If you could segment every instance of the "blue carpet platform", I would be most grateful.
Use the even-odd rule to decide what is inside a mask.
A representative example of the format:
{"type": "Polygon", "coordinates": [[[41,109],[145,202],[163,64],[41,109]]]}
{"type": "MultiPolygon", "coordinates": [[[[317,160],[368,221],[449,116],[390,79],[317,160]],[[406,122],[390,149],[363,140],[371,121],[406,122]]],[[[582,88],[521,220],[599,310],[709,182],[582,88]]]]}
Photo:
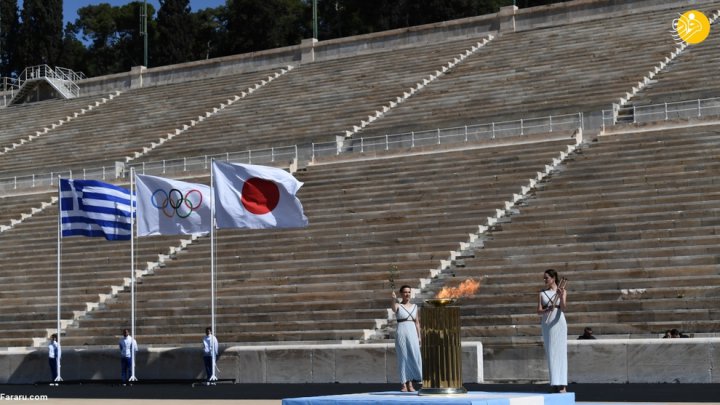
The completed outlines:
{"type": "Polygon", "coordinates": [[[390,391],[385,392],[324,396],[283,399],[282,405],[395,405],[400,404],[423,405],[575,405],[575,393],[555,394],[515,393],[497,393],[474,391],[456,395],[425,395],[421,396],[416,393],[407,393],[390,391]]]}

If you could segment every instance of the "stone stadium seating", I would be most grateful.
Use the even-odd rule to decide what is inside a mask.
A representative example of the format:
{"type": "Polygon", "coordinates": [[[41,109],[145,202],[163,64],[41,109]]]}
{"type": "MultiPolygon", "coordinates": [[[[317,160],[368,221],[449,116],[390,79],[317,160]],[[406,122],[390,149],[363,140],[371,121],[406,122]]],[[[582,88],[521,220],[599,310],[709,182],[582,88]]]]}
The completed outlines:
{"type": "MultiPolygon", "coordinates": [[[[680,9],[671,9],[612,18],[612,25],[603,19],[519,32],[504,33],[459,65],[452,74],[429,85],[409,101],[395,108],[384,117],[365,128],[361,136],[371,136],[519,119],[582,112],[591,112],[607,109],[633,87],[659,62],[669,55],[677,46],[669,33],[670,23],[680,9]]],[[[714,47],[708,44],[704,49],[711,54],[714,47]]],[[[709,9],[720,8],[709,5],[703,6],[709,9]]]]}
{"type": "Polygon", "coordinates": [[[673,327],[695,334],[714,334],[720,330],[716,307],[720,299],[719,276],[717,267],[719,211],[716,203],[720,193],[713,175],[720,167],[715,158],[719,148],[718,126],[712,126],[603,136],[570,157],[566,167],[550,176],[508,221],[498,224],[485,236],[484,247],[452,270],[458,278],[480,277],[482,285],[479,295],[463,301],[463,334],[468,339],[479,338],[486,344],[510,338],[537,340],[540,335],[539,323],[534,311],[544,269],[554,268],[570,280],[568,319],[570,335],[580,335],[585,326],[592,326],[596,335],[631,335],[635,337],[654,337],[673,327]]]}
{"type": "Polygon", "coordinates": [[[34,103],[14,105],[0,110],[0,114],[3,124],[0,128],[0,147],[4,148],[10,146],[31,135],[35,135],[37,131],[42,131],[45,127],[49,127],[61,120],[81,111],[82,109],[94,104],[101,97],[93,96],[85,96],[69,100],[50,100],[34,103]]]}
{"type": "MultiPolygon", "coordinates": [[[[632,99],[632,104],[638,106],[650,104],[668,103],[698,99],[702,99],[718,97],[720,90],[717,81],[707,79],[706,72],[720,70],[720,58],[716,51],[720,45],[720,37],[716,35],[709,35],[706,40],[698,44],[688,46],[664,71],[660,72],[646,88],[632,99]]],[[[711,27],[711,31],[716,32],[718,24],[716,23],[711,27]]],[[[708,7],[707,11],[709,16],[712,9],[708,7]]]]}
{"type": "MultiPolygon", "coordinates": [[[[541,169],[575,139],[565,136],[558,140],[490,148],[478,148],[364,161],[351,161],[312,166],[297,175],[305,184],[299,194],[311,224],[309,228],[290,230],[223,230],[217,234],[217,334],[223,342],[276,342],[358,340],[387,317],[390,267],[397,264],[398,273],[395,283],[417,285],[419,279],[427,278],[472,230],[515,192],[519,192],[520,184],[541,169]]],[[[208,237],[198,240],[153,274],[144,278],[137,291],[138,339],[145,344],[195,344],[210,321],[209,297],[210,281],[209,267],[210,245],[208,237]]],[[[79,328],[68,328],[64,344],[77,345],[113,344],[121,327],[129,321],[129,294],[121,293],[118,298],[79,322],[79,328]]]]}
{"type": "Polygon", "coordinates": [[[48,195],[43,193],[28,194],[23,193],[13,196],[9,195],[2,198],[3,208],[0,212],[0,231],[8,227],[12,227],[28,218],[32,218],[32,210],[38,210],[52,203],[48,195]]]}
{"type": "MultiPolygon", "coordinates": [[[[132,157],[153,143],[206,114],[253,85],[262,81],[275,71],[255,72],[176,84],[130,90],[104,105],[24,145],[11,153],[5,154],[0,162],[0,169],[5,175],[34,173],[40,170],[46,172],[104,166],[113,167],[116,161],[125,162],[128,156],[132,157]]],[[[36,110],[36,114],[40,114],[43,107],[39,106],[13,107],[0,111],[3,115],[16,109],[36,110]]],[[[27,129],[18,129],[17,135],[25,136],[27,129]]],[[[78,101],[72,100],[73,106],[78,101]]]]}
{"type": "MultiPolygon", "coordinates": [[[[464,338],[490,345],[500,342],[536,342],[540,334],[534,307],[543,269],[553,267],[571,279],[570,334],[578,334],[588,325],[601,335],[649,337],[673,327],[700,335],[717,333],[717,268],[720,189],[716,188],[718,125],[603,136],[588,142],[522,200],[515,213],[480,235],[483,247],[473,251],[460,246],[574,141],[569,135],[554,133],[509,144],[475,143],[426,149],[416,153],[357,154],[307,165],[295,175],[306,184],[299,193],[311,226],[294,230],[223,230],[217,234],[217,333],[222,343],[322,342],[388,338],[389,269],[398,268],[395,283],[434,289],[467,277],[482,279],[480,294],[462,301],[464,338]],[[459,248],[450,270],[431,280],[459,248]]],[[[119,162],[150,162],[254,148],[333,141],[488,36],[485,32],[460,39],[418,44],[299,65],[268,83],[267,78],[288,66],[180,83],[128,90],[88,112],[2,155],[0,166],[3,176],[75,170],[119,162]]],[[[597,19],[517,32],[504,32],[358,133],[364,136],[609,108],[676,47],[668,31],[675,8],[597,19]]],[[[55,191],[18,191],[0,196],[0,281],[6,286],[0,294],[1,347],[38,346],[55,326],[57,204],[55,191]]],[[[137,337],[142,345],[197,345],[210,319],[209,237],[168,236],[138,239],[135,261],[142,276],[137,287],[137,337]]],[[[63,345],[115,345],[121,329],[129,326],[129,243],[70,237],[62,240],[63,345]]],[[[712,95],[715,35],[702,47],[690,48],[632,100],[636,104],[712,95]]],[[[99,100],[90,96],[79,99],[14,106],[0,110],[0,147],[10,145],[99,100]]],[[[720,7],[720,2],[704,2],[708,10],[720,7]]],[[[209,183],[206,174],[193,180],[209,183]]]]}
{"type": "MultiPolygon", "coordinates": [[[[32,346],[34,338],[44,338],[47,334],[47,329],[55,329],[57,293],[57,203],[49,204],[55,193],[2,197],[5,209],[2,218],[9,217],[11,213],[29,213],[31,208],[39,208],[43,202],[50,206],[30,216],[9,230],[0,233],[3,252],[0,256],[0,279],[5,288],[0,293],[0,304],[3,309],[0,315],[0,322],[7,333],[0,337],[0,346],[32,346]]],[[[87,311],[89,302],[97,305],[101,300],[100,295],[112,295],[112,286],[122,286],[125,278],[130,278],[130,263],[129,242],[110,242],[103,239],[75,237],[62,239],[62,298],[61,302],[63,325],[69,320],[73,319],[74,311],[87,311]]],[[[168,248],[177,244],[178,238],[167,237],[152,243],[145,243],[136,250],[137,263],[157,261],[159,254],[168,254],[168,248]]]]}
{"type": "Polygon", "coordinates": [[[384,105],[395,100],[425,78],[439,70],[447,63],[477,44],[483,37],[451,41],[432,45],[421,45],[392,50],[300,65],[286,76],[193,129],[189,136],[167,144],[149,153],[145,160],[175,159],[179,156],[200,156],[257,148],[334,141],[336,136],[343,135],[384,105]]]}

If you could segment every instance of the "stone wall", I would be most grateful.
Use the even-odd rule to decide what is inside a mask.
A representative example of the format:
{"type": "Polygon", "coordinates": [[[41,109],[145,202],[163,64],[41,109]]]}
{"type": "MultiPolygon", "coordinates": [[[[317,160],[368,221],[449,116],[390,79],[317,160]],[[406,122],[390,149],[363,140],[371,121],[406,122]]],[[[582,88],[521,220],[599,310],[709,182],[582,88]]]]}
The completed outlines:
{"type": "Polygon", "coordinates": [[[682,338],[680,339],[631,339],[576,341],[569,342],[568,346],[570,381],[588,383],[720,383],[720,338],[682,338]]]}
{"type": "MultiPolygon", "coordinates": [[[[703,2],[694,0],[686,1],[654,0],[577,0],[564,3],[557,3],[545,6],[519,9],[515,12],[514,27],[515,31],[523,31],[547,27],[570,24],[599,19],[606,19],[610,20],[614,17],[635,14],[687,5],[688,10],[703,2]]],[[[677,16],[671,13],[668,16],[668,30],[670,30],[672,19],[677,16]]]]}
{"type": "MultiPolygon", "coordinates": [[[[233,379],[239,383],[385,383],[398,382],[395,351],[392,343],[372,344],[298,345],[246,346],[222,347],[217,361],[220,379],[233,379]]],[[[136,359],[136,376],[140,379],[194,379],[205,378],[201,351],[199,343],[197,348],[141,348],[136,359]]],[[[120,376],[120,364],[117,349],[105,348],[64,348],[61,374],[64,380],[117,380],[120,376]]],[[[47,354],[47,349],[24,349],[0,352],[0,384],[26,384],[50,380],[47,354]]],[[[468,382],[482,382],[482,344],[478,342],[463,343],[463,381],[468,382]]]]}
{"type": "MultiPolygon", "coordinates": [[[[720,338],[692,338],[688,339],[618,339],[568,340],[568,355],[569,383],[720,383],[720,338]]],[[[484,375],[486,381],[502,383],[517,382],[547,382],[548,377],[546,360],[542,344],[486,348],[484,354],[484,375]]]]}
{"type": "MultiPolygon", "coordinates": [[[[720,383],[720,338],[691,338],[687,339],[601,339],[590,341],[569,340],[568,344],[569,368],[569,383],[720,383]]],[[[397,383],[396,357],[393,343],[370,344],[235,346],[223,348],[218,363],[220,379],[233,379],[240,383],[397,383]]],[[[463,381],[467,383],[483,382],[502,383],[546,383],[548,377],[543,345],[509,345],[505,347],[483,347],[480,342],[463,342],[463,381]]],[[[138,354],[136,375],[140,379],[190,379],[203,378],[203,366],[199,344],[197,348],[156,348],[142,349],[138,354]]],[[[63,355],[62,375],[65,380],[108,379],[119,379],[120,366],[116,348],[65,348],[63,355]]],[[[0,384],[26,384],[49,380],[46,349],[19,349],[0,352],[0,384]]]]}
{"type": "Polygon", "coordinates": [[[633,0],[622,1],[613,0],[577,0],[571,2],[521,9],[512,6],[503,8],[500,12],[485,15],[350,37],[322,41],[306,40],[298,45],[245,54],[222,57],[173,65],[149,68],[137,66],[129,72],[85,79],[79,83],[82,95],[106,94],[118,90],[174,83],[299,64],[346,57],[366,53],[439,42],[457,38],[479,37],[489,32],[512,32],[561,25],[648,11],[665,9],[680,4],[690,5],[702,2],[694,1],[633,0]]]}

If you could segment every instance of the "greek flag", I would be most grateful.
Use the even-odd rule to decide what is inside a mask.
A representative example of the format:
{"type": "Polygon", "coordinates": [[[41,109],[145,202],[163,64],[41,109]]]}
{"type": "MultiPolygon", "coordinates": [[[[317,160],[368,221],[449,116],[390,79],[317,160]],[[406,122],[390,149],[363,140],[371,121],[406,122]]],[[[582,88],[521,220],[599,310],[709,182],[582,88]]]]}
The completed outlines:
{"type": "Polygon", "coordinates": [[[60,179],[59,189],[61,224],[62,237],[75,236],[104,237],[108,240],[131,240],[132,204],[131,193],[127,189],[103,182],[92,180],[82,180],[60,179]]]}

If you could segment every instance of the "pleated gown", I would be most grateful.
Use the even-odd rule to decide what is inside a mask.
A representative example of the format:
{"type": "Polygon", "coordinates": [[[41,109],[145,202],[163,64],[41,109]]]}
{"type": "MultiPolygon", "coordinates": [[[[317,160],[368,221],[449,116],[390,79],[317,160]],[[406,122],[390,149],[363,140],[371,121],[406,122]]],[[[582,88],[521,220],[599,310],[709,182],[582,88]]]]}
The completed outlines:
{"type": "MultiPolygon", "coordinates": [[[[550,385],[555,386],[567,386],[567,376],[568,372],[567,359],[567,325],[565,317],[561,309],[557,307],[553,311],[544,313],[542,317],[541,323],[544,346],[549,369],[550,385]]],[[[542,301],[543,308],[547,307],[556,294],[556,292],[551,290],[545,290],[540,293],[542,301]]]]}
{"type": "Polygon", "coordinates": [[[422,381],[422,369],[421,356],[418,335],[414,321],[417,317],[418,306],[414,304],[409,311],[400,304],[396,313],[396,317],[398,321],[395,343],[399,374],[401,384],[410,381],[422,381]]]}

